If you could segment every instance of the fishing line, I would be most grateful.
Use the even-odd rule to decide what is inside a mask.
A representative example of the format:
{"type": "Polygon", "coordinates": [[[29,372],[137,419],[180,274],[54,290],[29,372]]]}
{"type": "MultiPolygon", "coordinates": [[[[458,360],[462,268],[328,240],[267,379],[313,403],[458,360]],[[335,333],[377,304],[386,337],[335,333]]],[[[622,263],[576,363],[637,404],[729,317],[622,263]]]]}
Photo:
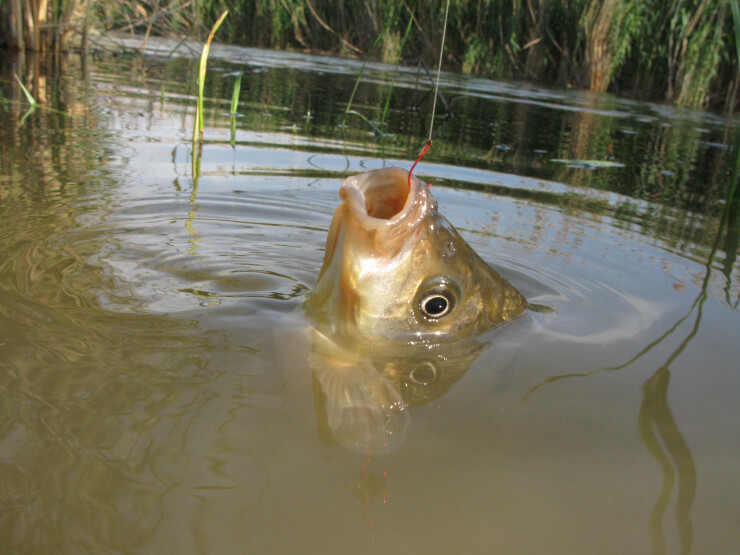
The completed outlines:
{"type": "Polygon", "coordinates": [[[442,39],[438,64],[438,70],[432,112],[429,131],[429,143],[431,143],[432,139],[433,125],[438,95],[442,60],[445,41],[449,7],[450,1],[447,0],[446,5],[442,39]]]}
{"type": "MultiPolygon", "coordinates": [[[[432,144],[432,139],[434,120],[436,109],[437,100],[439,93],[439,85],[441,73],[441,67],[446,36],[446,31],[450,0],[447,0],[446,5],[442,39],[438,64],[438,70],[433,103],[429,132],[429,139],[409,171],[408,180],[409,189],[411,186],[411,177],[416,166],[427,153],[432,144]]],[[[433,180],[428,183],[427,188],[430,188],[433,180]]]]}

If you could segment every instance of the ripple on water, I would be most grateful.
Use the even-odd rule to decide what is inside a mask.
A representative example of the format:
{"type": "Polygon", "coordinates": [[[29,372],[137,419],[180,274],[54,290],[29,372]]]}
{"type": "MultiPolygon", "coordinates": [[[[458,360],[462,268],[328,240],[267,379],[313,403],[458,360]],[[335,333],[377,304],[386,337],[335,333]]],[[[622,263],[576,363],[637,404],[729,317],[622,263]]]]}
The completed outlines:
{"type": "MultiPolygon", "coordinates": [[[[718,223],[710,211],[694,219],[688,233],[669,231],[693,215],[618,194],[623,176],[634,193],[642,167],[674,170],[678,178],[659,182],[649,194],[675,194],[676,206],[706,206],[681,202],[683,188],[699,184],[692,156],[680,167],[642,159],[618,170],[568,170],[549,181],[514,174],[553,176],[550,158],[576,158],[568,141],[549,140],[566,129],[600,149],[599,136],[615,140],[614,151],[651,136],[650,126],[695,117],[697,126],[713,126],[720,117],[700,112],[682,116],[665,104],[637,109],[659,118],[654,124],[631,119],[636,105],[612,97],[584,107],[582,94],[447,75],[442,82],[471,107],[441,128],[437,163],[421,163],[418,174],[434,178],[440,208],[483,258],[547,311],[531,312],[482,338],[470,366],[442,381],[436,398],[425,387],[435,374],[409,374],[404,387],[412,423],[397,452],[366,460],[331,443],[310,366],[308,338],[288,331],[306,331],[295,308],[316,279],[338,190],[344,175],[390,165],[409,166],[418,121],[398,103],[388,112],[392,138],[365,144],[366,129],[337,127],[361,63],[269,51],[260,70],[244,80],[234,148],[230,146],[226,99],[211,99],[199,181],[193,184],[190,151],[192,97],[182,71],[139,56],[121,58],[91,79],[69,80],[71,118],[52,118],[40,108],[19,128],[17,118],[0,127],[1,145],[17,154],[0,162],[0,477],[10,516],[11,550],[54,554],[62,544],[89,551],[236,551],[344,553],[361,550],[366,540],[380,551],[454,552],[465,541],[487,552],[516,544],[520,551],[543,552],[554,544],[569,552],[593,552],[607,544],[628,552],[649,550],[648,532],[664,534],[669,550],[680,543],[671,530],[694,526],[697,551],[718,552],[734,539],[731,521],[738,418],[735,374],[737,311],[729,307],[724,286],[735,300],[738,284],[716,272],[704,284],[707,237],[718,223]],[[691,514],[671,525],[671,509],[656,527],[653,516],[671,479],[680,504],[697,492],[691,514]],[[474,119],[456,141],[456,122],[474,119]],[[531,161],[529,146],[550,153],[531,161]],[[698,481],[689,481],[693,453],[698,481]],[[617,131],[627,125],[640,132],[634,136],[617,131]]],[[[357,98],[369,110],[375,81],[388,85],[389,67],[370,64],[357,98]]],[[[393,100],[412,97],[414,72],[403,68],[393,100]]],[[[693,140],[666,134],[654,143],[661,155],[693,140]]],[[[213,95],[231,88],[231,81],[209,71],[213,95]]],[[[231,47],[221,53],[243,63],[245,51],[231,47]]],[[[701,147],[699,152],[721,155],[724,149],[701,147]]]]}
{"type": "Polygon", "coordinates": [[[316,194],[305,187],[306,180],[279,180],[254,177],[237,180],[230,176],[220,178],[212,176],[200,182],[198,193],[184,193],[171,188],[160,187],[157,195],[138,195],[128,192],[133,198],[112,212],[107,222],[111,227],[111,240],[117,246],[104,254],[103,261],[135,288],[140,297],[147,300],[149,309],[160,312],[189,310],[197,306],[215,306],[225,303],[237,303],[247,307],[249,298],[264,298],[294,303],[312,286],[322,255],[327,222],[331,211],[320,200],[325,194],[316,194]]]}
{"type": "Polygon", "coordinates": [[[520,201],[515,197],[437,188],[440,210],[454,222],[479,254],[522,291],[531,302],[553,309],[536,316],[546,324],[538,333],[538,340],[559,344],[562,349],[575,349],[585,354],[584,346],[589,345],[596,350],[635,343],[642,337],[661,335],[702,290],[696,277],[704,272],[705,268],[656,246],[648,244],[639,232],[614,227],[610,214],[586,216],[572,213],[557,204],[520,201]],[[489,208],[484,212],[474,209],[481,204],[489,208]],[[679,285],[684,296],[676,296],[679,285]]]}

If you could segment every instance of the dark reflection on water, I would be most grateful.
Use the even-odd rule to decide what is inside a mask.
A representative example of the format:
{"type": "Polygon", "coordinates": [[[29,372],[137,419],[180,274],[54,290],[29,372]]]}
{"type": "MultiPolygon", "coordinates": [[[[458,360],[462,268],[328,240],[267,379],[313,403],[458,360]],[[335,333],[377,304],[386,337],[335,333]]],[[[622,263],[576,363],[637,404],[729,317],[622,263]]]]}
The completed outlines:
{"type": "Polygon", "coordinates": [[[639,414],[639,423],[641,435],[646,446],[661,468],[663,475],[663,487],[649,518],[652,553],[666,553],[666,545],[662,521],[675,486],[675,474],[678,473],[678,498],[676,502],[675,516],[678,529],[681,553],[690,553],[693,545],[693,529],[690,514],[696,491],[696,468],[690,451],[671,413],[667,400],[667,394],[670,377],[670,371],[665,367],[658,370],[644,385],[645,398],[639,414]]]}
{"type": "MultiPolygon", "coordinates": [[[[352,352],[338,342],[338,338],[329,337],[316,327],[312,332],[310,363],[312,376],[318,435],[324,443],[331,445],[337,443],[356,453],[371,456],[395,451],[403,445],[410,421],[409,408],[432,402],[441,397],[461,378],[484,349],[497,341],[493,337],[465,339],[441,344],[410,346],[367,352],[358,347],[352,352]]],[[[502,367],[504,361],[498,360],[498,365],[502,367]]]]}
{"type": "MultiPolygon", "coordinates": [[[[681,553],[691,553],[693,544],[693,529],[691,510],[697,487],[697,473],[693,457],[670,409],[668,399],[668,390],[671,374],[669,368],[672,362],[678,358],[698,332],[712,270],[711,259],[714,254],[713,249],[708,262],[703,288],[687,314],[678,319],[664,334],[654,340],[628,361],[615,367],[601,368],[583,373],[554,376],[534,388],[529,393],[560,380],[571,378],[581,378],[605,371],[618,371],[628,368],[680,329],[682,324],[696,311],[695,321],[689,332],[660,368],[643,384],[643,400],[638,417],[638,425],[643,443],[659,465],[663,476],[663,486],[650,514],[649,524],[652,553],[667,553],[663,520],[676,484],[676,473],[678,477],[675,517],[681,553]]],[[[724,217],[720,225],[717,245],[723,231],[724,217]]]]}
{"type": "MultiPolygon", "coordinates": [[[[434,147],[417,172],[433,178],[440,209],[482,256],[535,303],[552,307],[550,312],[533,312],[456,353],[419,356],[403,349],[369,358],[369,375],[403,403],[391,424],[403,432],[385,455],[355,455],[356,437],[332,426],[331,409],[356,382],[334,383],[311,366],[323,353],[299,307],[316,278],[337,190],[345,174],[415,159],[429,116],[422,83],[416,88],[413,70],[402,72],[391,99],[385,137],[379,140],[359,118],[339,127],[358,65],[289,55],[293,70],[276,54],[233,49],[219,61],[217,48],[207,83],[206,141],[196,188],[189,160],[195,61],[134,56],[46,60],[0,57],[0,552],[41,553],[88,551],[213,553],[360,552],[735,552],[740,542],[735,528],[738,413],[738,201],[730,186],[732,123],[712,114],[565,91],[551,91],[445,75],[442,88],[454,114],[441,124],[434,147]],[[245,72],[233,142],[228,107],[236,70],[245,72]],[[29,115],[11,73],[17,72],[42,105],[29,115]],[[624,166],[607,168],[577,161],[616,161],[624,166]]],[[[372,66],[353,106],[373,121],[381,118],[392,71],[372,66]]]]}

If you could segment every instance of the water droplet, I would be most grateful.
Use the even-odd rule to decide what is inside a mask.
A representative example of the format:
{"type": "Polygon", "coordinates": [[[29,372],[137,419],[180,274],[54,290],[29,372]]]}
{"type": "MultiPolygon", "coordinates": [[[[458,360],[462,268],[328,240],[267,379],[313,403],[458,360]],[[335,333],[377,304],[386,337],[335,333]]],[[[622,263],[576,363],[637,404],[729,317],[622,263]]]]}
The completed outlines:
{"type": "Polygon", "coordinates": [[[442,258],[447,262],[451,262],[455,260],[456,256],[456,251],[455,246],[453,242],[448,242],[444,247],[442,251],[442,258]]]}

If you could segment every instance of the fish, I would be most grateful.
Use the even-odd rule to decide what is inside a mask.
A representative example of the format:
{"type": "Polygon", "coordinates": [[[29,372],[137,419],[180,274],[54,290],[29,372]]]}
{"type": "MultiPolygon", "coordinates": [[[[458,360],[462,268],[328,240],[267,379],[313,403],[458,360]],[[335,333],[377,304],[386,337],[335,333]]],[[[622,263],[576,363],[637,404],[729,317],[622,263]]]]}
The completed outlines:
{"type": "Polygon", "coordinates": [[[339,191],[342,202],[335,211],[328,232],[323,263],[313,290],[308,296],[303,308],[313,322],[311,363],[320,437],[333,440],[358,453],[389,452],[400,447],[410,420],[408,407],[440,397],[460,378],[487,343],[479,338],[488,331],[521,315],[529,306],[524,296],[485,262],[439,212],[437,202],[427,185],[403,168],[390,167],[347,177],[339,191]]]}
{"type": "Polygon", "coordinates": [[[488,329],[517,317],[527,308],[527,301],[519,291],[482,260],[439,211],[437,202],[427,185],[401,168],[391,167],[367,172],[347,178],[340,189],[341,205],[336,209],[329,229],[323,263],[315,286],[307,302],[307,312],[315,319],[332,326],[334,335],[357,344],[373,345],[418,342],[439,342],[482,333],[488,329]]]}

